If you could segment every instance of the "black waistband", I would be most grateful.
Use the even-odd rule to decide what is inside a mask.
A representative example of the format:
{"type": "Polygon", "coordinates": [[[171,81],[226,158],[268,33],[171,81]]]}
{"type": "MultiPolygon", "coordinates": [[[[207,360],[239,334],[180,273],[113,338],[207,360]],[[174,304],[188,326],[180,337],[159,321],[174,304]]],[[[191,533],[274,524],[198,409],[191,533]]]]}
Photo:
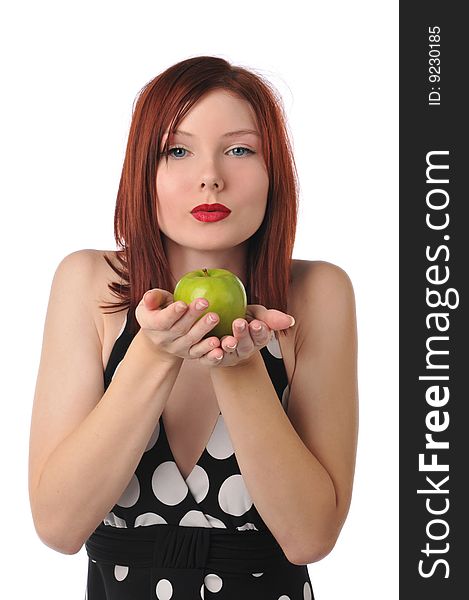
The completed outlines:
{"type": "Polygon", "coordinates": [[[85,544],[87,554],[91,559],[108,564],[143,567],[216,569],[232,572],[250,572],[271,569],[288,563],[286,556],[271,532],[253,530],[231,531],[219,528],[191,527],[161,524],[131,528],[121,528],[100,524],[93,534],[89,537],[85,544]]]}

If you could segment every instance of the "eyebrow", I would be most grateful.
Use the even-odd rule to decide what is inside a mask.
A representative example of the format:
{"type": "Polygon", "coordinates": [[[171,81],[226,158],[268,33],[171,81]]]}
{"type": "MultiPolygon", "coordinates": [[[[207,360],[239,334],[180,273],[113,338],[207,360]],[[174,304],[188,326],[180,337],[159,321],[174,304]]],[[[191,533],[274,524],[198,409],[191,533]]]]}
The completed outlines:
{"type": "MultiPolygon", "coordinates": [[[[220,137],[233,137],[244,134],[252,134],[260,137],[260,135],[257,131],[250,129],[241,129],[239,130],[233,131],[225,133],[220,137]]],[[[192,137],[197,137],[193,134],[182,130],[175,130],[173,134],[177,134],[184,135],[192,137]]],[[[167,130],[164,135],[167,135],[167,130]]]]}

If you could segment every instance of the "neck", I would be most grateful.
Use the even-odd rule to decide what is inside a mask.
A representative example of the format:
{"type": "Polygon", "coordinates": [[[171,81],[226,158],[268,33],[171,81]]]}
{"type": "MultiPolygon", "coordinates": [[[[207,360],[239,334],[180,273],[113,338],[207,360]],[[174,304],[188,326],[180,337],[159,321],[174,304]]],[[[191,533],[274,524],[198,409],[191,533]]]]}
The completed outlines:
{"type": "Polygon", "coordinates": [[[164,245],[170,268],[173,288],[182,276],[191,271],[200,270],[204,268],[211,269],[220,268],[229,270],[233,273],[247,286],[246,276],[247,254],[247,242],[233,248],[226,249],[204,250],[183,247],[175,243],[164,236],[164,245]]]}

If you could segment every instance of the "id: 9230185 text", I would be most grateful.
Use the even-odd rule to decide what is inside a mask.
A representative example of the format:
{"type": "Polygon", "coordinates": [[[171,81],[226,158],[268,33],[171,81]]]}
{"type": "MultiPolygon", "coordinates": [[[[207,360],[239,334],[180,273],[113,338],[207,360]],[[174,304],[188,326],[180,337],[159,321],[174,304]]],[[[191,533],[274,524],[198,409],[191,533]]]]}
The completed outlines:
{"type": "Polygon", "coordinates": [[[428,106],[439,106],[441,102],[440,79],[441,79],[440,64],[440,41],[441,39],[439,26],[428,27],[428,80],[431,88],[428,95],[428,106]]]}

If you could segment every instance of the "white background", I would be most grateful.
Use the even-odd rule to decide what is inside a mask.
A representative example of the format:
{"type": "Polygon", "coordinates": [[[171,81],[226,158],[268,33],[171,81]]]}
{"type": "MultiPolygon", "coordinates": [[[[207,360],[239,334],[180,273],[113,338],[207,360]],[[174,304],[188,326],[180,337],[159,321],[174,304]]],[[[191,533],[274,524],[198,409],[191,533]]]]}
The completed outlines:
{"type": "Polygon", "coordinates": [[[300,214],[294,258],[329,261],[342,267],[351,277],[356,295],[359,341],[360,430],[354,493],[348,518],[332,554],[309,567],[316,600],[395,600],[398,596],[398,373],[397,350],[398,297],[397,100],[397,2],[384,1],[236,2],[201,0],[194,2],[57,2],[12,2],[0,17],[0,49],[2,57],[1,134],[1,229],[4,261],[1,300],[3,416],[1,420],[2,492],[2,573],[21,587],[9,597],[84,600],[87,559],[85,549],[72,556],[57,554],[38,540],[30,513],[27,485],[28,441],[31,409],[41,348],[45,313],[54,270],[65,255],[82,248],[115,249],[113,234],[114,206],[134,99],[143,84],[174,63],[191,56],[211,54],[263,73],[281,92],[287,111],[301,185],[300,214]]]}

